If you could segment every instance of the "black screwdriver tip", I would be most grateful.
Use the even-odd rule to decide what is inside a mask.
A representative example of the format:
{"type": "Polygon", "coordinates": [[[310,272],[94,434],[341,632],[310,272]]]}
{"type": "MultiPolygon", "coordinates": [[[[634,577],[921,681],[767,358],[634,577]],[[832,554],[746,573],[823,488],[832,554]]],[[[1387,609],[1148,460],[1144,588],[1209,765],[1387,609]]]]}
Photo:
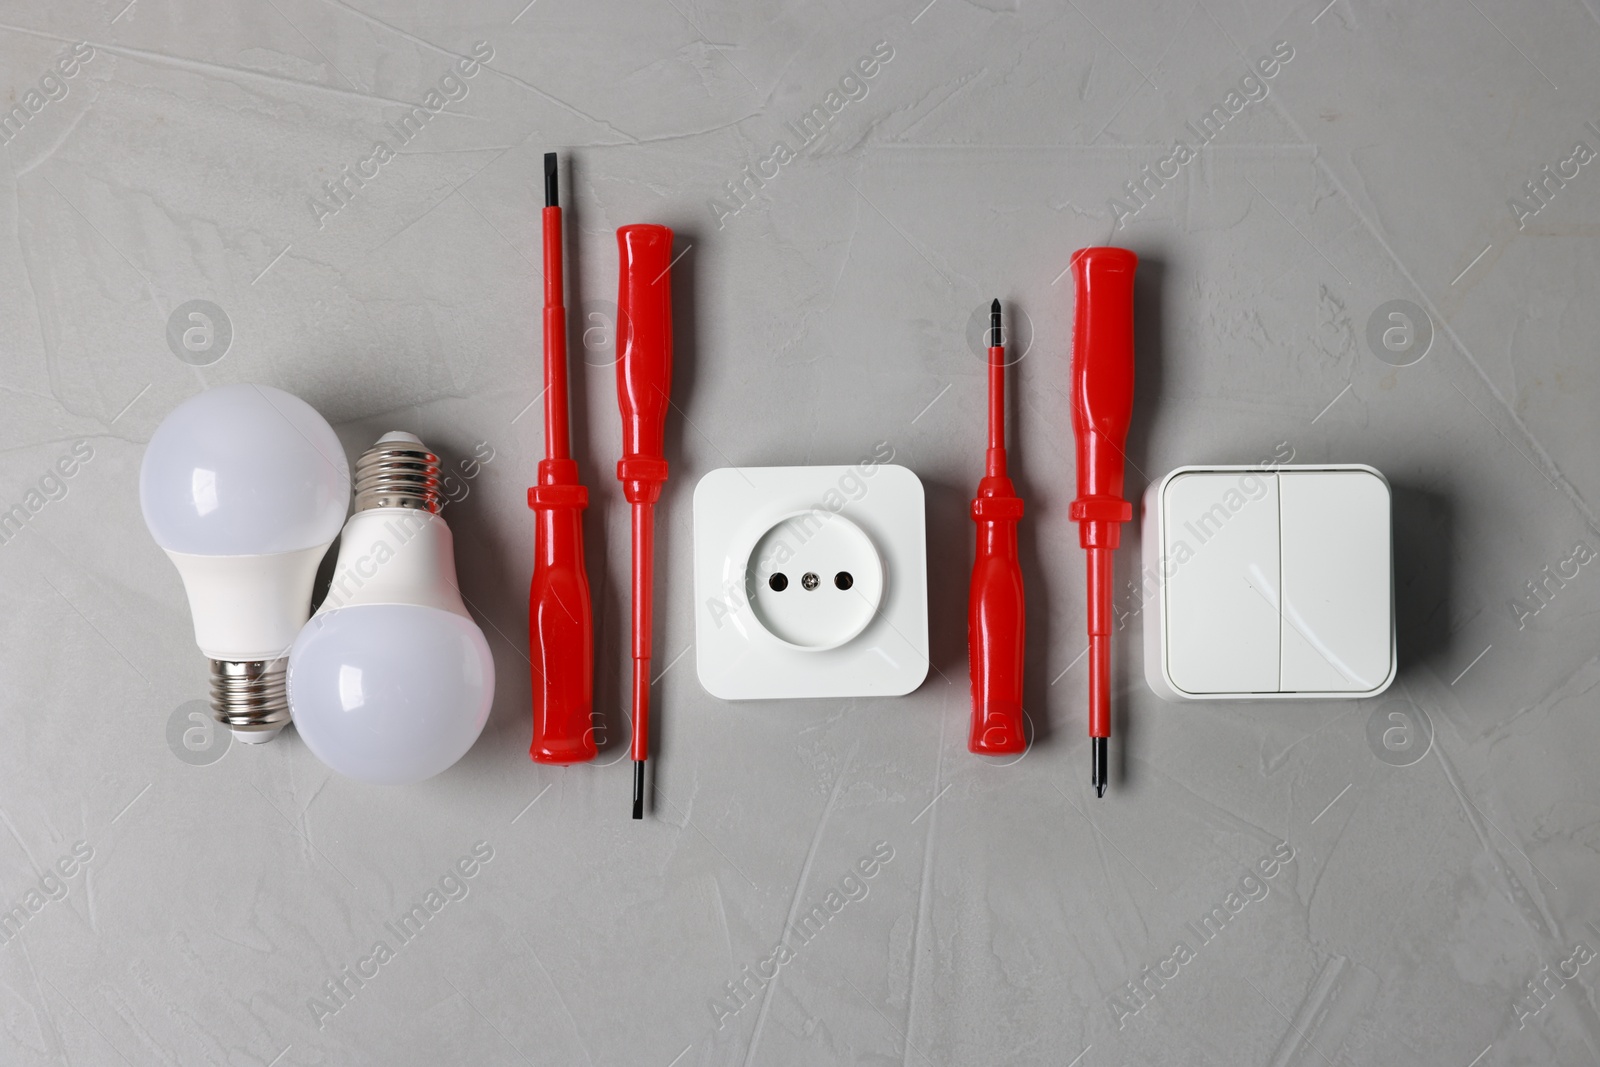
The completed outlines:
{"type": "Polygon", "coordinates": [[[642,820],[643,816],[644,787],[645,777],[645,761],[634,761],[634,772],[632,818],[636,820],[642,820]]]}
{"type": "Polygon", "coordinates": [[[1107,769],[1107,739],[1100,737],[1091,738],[1092,746],[1092,784],[1095,788],[1098,798],[1104,798],[1108,778],[1107,769]]]}
{"type": "Polygon", "coordinates": [[[544,170],[545,198],[547,207],[558,207],[558,175],[557,152],[546,152],[544,156],[544,170]]]}
{"type": "Polygon", "coordinates": [[[992,302],[990,310],[990,347],[1000,347],[1003,343],[1001,307],[1000,301],[996,298],[992,302]]]}

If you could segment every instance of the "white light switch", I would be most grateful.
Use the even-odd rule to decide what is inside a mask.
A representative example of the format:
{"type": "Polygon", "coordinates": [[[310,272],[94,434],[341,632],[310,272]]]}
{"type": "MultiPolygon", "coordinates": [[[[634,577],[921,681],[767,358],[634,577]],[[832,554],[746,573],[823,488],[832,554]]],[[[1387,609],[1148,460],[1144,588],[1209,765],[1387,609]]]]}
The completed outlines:
{"type": "Polygon", "coordinates": [[[1366,465],[1265,469],[1250,467],[1181,467],[1150,487],[1145,494],[1143,528],[1146,676],[1153,690],[1167,699],[1309,699],[1376,695],[1391,684],[1396,668],[1393,614],[1390,488],[1380,473],[1366,465]]]}

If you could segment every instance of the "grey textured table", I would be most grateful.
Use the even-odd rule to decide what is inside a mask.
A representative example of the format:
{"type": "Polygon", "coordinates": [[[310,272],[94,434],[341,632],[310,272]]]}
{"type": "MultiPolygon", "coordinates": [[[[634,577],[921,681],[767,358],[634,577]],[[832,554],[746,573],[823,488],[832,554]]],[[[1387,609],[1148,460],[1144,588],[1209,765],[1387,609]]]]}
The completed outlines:
{"type": "MultiPolygon", "coordinates": [[[[1376,4],[1366,0],[702,5],[691,3],[102,0],[8,5],[0,20],[5,86],[0,433],[0,542],[0,907],[0,1061],[11,1064],[1140,1064],[1580,1064],[1600,1059],[1600,815],[1596,611],[1600,167],[1600,7],[1593,1],[1376,4]],[[492,644],[501,684],[487,731],[462,763],[417,788],[366,788],[331,775],[292,733],[256,750],[183,738],[206,678],[177,576],[142,526],[136,478],[144,444],[167,411],[209,384],[280,385],[323,411],[353,455],[391,428],[416,431],[451,465],[493,454],[451,507],[463,589],[492,644]],[[1110,241],[1139,252],[1139,377],[1130,490],[1185,462],[1365,462],[1395,484],[1401,675],[1369,702],[1171,706],[1144,685],[1136,591],[1121,593],[1112,791],[1093,800],[1084,739],[1082,557],[1065,508],[1074,491],[1067,385],[1072,249],[1110,241]],[[856,462],[882,441],[927,486],[933,658],[926,684],[902,699],[724,704],[700,690],[691,649],[690,499],[695,480],[716,466],[856,462]],[[525,611],[533,529],[524,494],[541,452],[538,353],[539,157],[553,148],[568,160],[576,443],[587,484],[605,750],[595,766],[530,764],[525,611]],[[617,225],[644,220],[677,229],[677,375],[660,543],[655,803],[642,825],[629,821],[625,721],[627,518],[612,472],[620,441],[609,351],[617,225]],[[984,407],[975,315],[999,295],[1031,339],[1014,373],[1013,464],[1024,499],[1032,749],[1008,767],[966,753],[965,597],[984,407]],[[419,934],[392,925],[432,892],[439,904],[419,934]]],[[[1128,529],[1118,583],[1134,577],[1138,532],[1128,529]]]]}

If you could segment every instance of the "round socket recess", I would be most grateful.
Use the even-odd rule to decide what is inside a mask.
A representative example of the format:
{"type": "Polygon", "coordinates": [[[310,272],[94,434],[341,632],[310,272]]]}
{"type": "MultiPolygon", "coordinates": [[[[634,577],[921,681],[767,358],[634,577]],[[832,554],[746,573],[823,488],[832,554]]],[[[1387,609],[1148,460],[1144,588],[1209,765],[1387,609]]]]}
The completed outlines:
{"type": "Polygon", "coordinates": [[[882,559],[867,534],[849,518],[818,509],[794,513],[777,522],[757,539],[746,564],[746,593],[757,621],[775,638],[797,648],[816,651],[838,648],[861,633],[877,613],[885,586],[882,559]]]}

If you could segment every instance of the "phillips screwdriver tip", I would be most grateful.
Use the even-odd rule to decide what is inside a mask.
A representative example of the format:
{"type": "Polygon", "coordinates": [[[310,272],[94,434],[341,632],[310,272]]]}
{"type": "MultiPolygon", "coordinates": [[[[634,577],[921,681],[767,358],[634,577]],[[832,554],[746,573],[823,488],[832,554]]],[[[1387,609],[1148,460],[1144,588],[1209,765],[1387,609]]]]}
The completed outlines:
{"type": "Polygon", "coordinates": [[[1107,768],[1107,739],[1103,737],[1092,737],[1091,741],[1092,745],[1092,784],[1096,790],[1097,798],[1104,798],[1108,777],[1107,768]]]}

